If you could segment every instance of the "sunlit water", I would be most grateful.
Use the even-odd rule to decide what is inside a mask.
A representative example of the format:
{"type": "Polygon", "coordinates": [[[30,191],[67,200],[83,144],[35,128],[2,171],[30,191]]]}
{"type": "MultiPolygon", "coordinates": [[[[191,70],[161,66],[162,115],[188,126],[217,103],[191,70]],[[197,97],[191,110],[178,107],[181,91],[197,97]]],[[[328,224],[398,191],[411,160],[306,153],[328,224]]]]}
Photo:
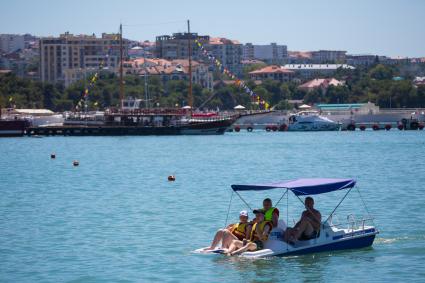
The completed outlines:
{"type": "MultiPolygon", "coordinates": [[[[425,183],[425,132],[401,132],[393,130],[388,132],[273,133],[259,132],[228,133],[223,136],[129,137],[64,137],[0,139],[0,282],[150,282],[264,282],[289,281],[293,282],[350,281],[425,281],[425,212],[424,203],[425,183]],[[301,177],[351,177],[357,179],[359,189],[380,232],[372,248],[360,250],[326,253],[286,258],[247,260],[216,255],[193,254],[192,250],[209,245],[216,229],[224,226],[231,193],[230,184],[281,180],[301,177]],[[167,182],[167,175],[176,174],[176,182],[167,182]],[[72,160],[80,160],[80,167],[72,167],[72,160]],[[49,158],[53,151],[58,156],[54,161],[49,158]]],[[[353,191],[338,212],[338,220],[343,223],[348,213],[354,213],[357,219],[366,214],[357,191],[353,191]]],[[[300,201],[290,194],[289,199],[283,198],[279,205],[282,217],[292,225],[302,211],[300,201]]],[[[326,216],[337,203],[343,194],[335,193],[316,197],[316,207],[326,216]]],[[[281,191],[242,193],[251,207],[260,206],[262,198],[269,196],[276,202],[281,196],[281,191]]],[[[234,194],[228,221],[235,221],[239,210],[247,207],[234,194]]]]}

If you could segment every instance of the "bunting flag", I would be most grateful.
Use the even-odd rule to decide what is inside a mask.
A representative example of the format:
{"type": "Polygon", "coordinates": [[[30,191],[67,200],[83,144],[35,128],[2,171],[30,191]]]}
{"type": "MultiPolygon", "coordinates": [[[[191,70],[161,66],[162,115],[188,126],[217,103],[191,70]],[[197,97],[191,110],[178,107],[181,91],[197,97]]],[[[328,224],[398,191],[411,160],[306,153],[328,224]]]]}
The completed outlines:
{"type": "Polygon", "coordinates": [[[235,85],[245,90],[246,93],[250,95],[253,99],[253,100],[257,100],[258,104],[260,105],[260,104],[264,106],[266,110],[268,110],[270,106],[268,103],[263,100],[259,99],[261,98],[255,94],[253,90],[250,89],[247,85],[228,69],[213,55],[205,49],[203,45],[199,40],[195,39],[195,42],[200,49],[201,49],[203,54],[210,60],[212,64],[216,65],[217,67],[220,71],[221,72],[229,77],[233,80],[235,80],[235,85]],[[262,102],[264,103],[259,103],[262,102]]]}
{"type": "MultiPolygon", "coordinates": [[[[95,84],[99,77],[99,71],[103,69],[104,69],[107,64],[108,58],[112,51],[113,47],[114,46],[110,45],[107,52],[106,53],[104,59],[101,60],[98,69],[100,70],[94,73],[94,74],[89,80],[89,86],[84,89],[81,99],[78,102],[75,108],[78,112],[81,109],[87,99],[89,95],[89,91],[95,84]]],[[[99,102],[95,102],[94,105],[97,106],[99,102]]],[[[114,37],[117,38],[118,36],[114,37]]]]}

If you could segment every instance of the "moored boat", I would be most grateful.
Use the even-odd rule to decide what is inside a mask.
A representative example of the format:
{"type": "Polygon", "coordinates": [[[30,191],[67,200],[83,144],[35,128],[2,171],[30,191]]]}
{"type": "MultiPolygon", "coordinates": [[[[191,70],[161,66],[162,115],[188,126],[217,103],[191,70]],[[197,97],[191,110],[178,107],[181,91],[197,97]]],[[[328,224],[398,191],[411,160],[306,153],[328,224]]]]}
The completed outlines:
{"type": "Polygon", "coordinates": [[[288,131],[335,131],[339,130],[341,125],[339,123],[335,122],[328,118],[323,116],[319,115],[319,112],[310,110],[308,111],[301,111],[295,114],[290,116],[289,119],[288,131]]]}

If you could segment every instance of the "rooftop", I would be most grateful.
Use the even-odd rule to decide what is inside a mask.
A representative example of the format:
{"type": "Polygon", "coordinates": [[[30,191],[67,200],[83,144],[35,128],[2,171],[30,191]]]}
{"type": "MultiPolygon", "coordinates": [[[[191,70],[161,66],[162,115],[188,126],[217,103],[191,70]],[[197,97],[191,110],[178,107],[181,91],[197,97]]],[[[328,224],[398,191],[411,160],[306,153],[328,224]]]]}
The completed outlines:
{"type": "Polygon", "coordinates": [[[279,73],[287,73],[285,74],[293,73],[293,71],[283,67],[275,65],[271,65],[248,73],[253,75],[258,74],[262,74],[279,73]]]}
{"type": "Polygon", "coordinates": [[[345,64],[288,64],[284,65],[284,67],[290,70],[335,70],[339,68],[348,69],[356,69],[353,66],[345,64]]]}

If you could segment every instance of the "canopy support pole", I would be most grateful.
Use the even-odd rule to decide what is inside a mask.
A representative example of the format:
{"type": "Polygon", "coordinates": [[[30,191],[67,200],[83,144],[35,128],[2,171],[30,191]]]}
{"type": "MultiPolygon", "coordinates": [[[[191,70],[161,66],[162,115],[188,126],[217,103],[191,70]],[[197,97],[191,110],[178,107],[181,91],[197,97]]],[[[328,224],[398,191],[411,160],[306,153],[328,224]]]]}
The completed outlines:
{"type": "Polygon", "coordinates": [[[249,205],[242,197],[237,191],[234,191],[245,204],[249,209],[251,212],[253,210],[249,205]]]}
{"type": "Polygon", "coordinates": [[[350,192],[352,189],[351,187],[341,200],[332,212],[327,218],[324,222],[327,222],[329,219],[334,213],[344,200],[350,192]]]}
{"type": "Polygon", "coordinates": [[[280,202],[284,196],[285,196],[288,191],[288,189],[286,189],[286,190],[281,197],[277,202],[275,205],[276,208],[280,202]]]}
{"type": "Polygon", "coordinates": [[[234,191],[233,193],[233,189],[232,192],[228,207],[226,218],[224,228],[226,228],[229,215],[232,201],[234,191]]]}

